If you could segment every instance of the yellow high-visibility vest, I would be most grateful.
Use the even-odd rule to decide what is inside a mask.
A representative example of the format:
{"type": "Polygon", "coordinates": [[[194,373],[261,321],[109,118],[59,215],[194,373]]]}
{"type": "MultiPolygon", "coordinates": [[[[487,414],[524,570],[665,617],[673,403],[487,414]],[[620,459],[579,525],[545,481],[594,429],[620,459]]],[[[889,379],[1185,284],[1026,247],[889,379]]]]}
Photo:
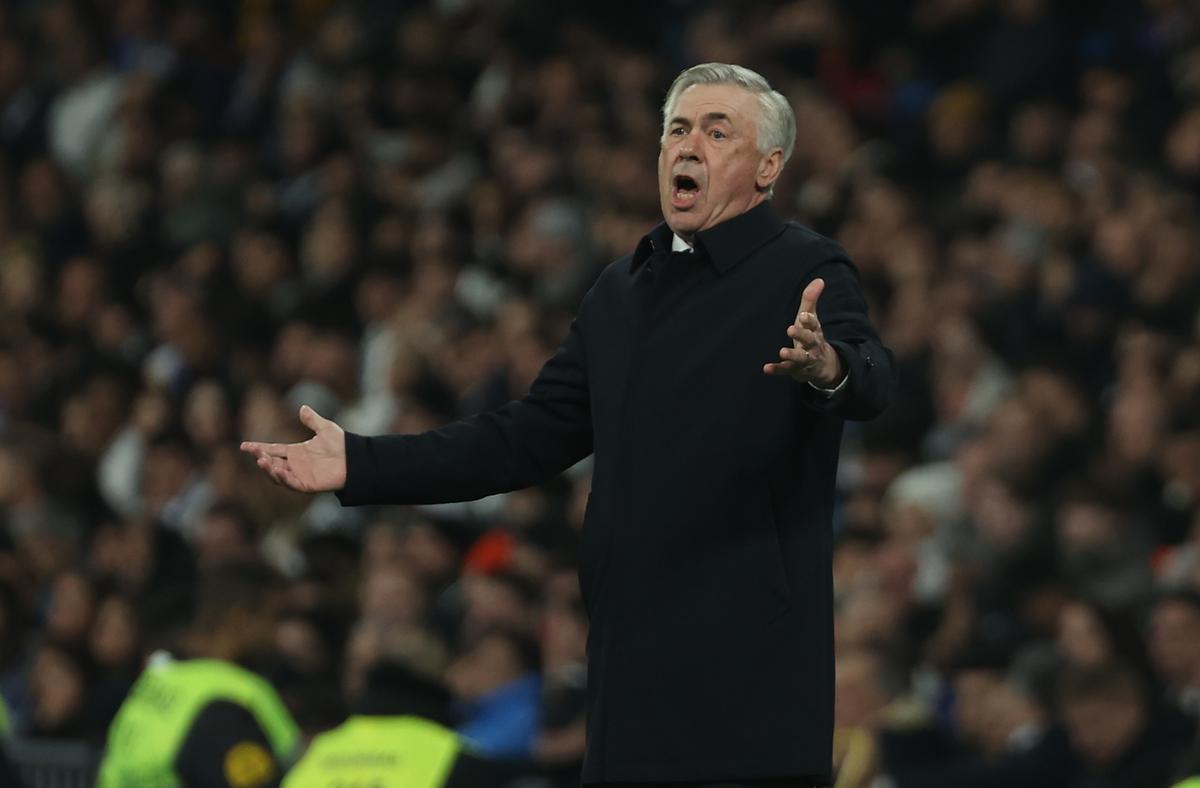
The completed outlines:
{"type": "MultiPolygon", "coordinates": [[[[98,780],[98,788],[172,788],[181,784],[173,764],[193,723],[202,710],[213,701],[228,701],[239,704],[251,713],[265,734],[276,758],[285,765],[293,758],[299,741],[299,730],[276,692],[266,680],[232,663],[204,659],[175,661],[168,658],[152,660],[134,685],[112,722],[98,780]]],[[[233,784],[255,785],[255,772],[275,771],[266,778],[277,777],[278,772],[261,746],[254,744],[255,751],[239,752],[237,746],[230,752],[225,766],[233,784]]]]}
{"type": "Polygon", "coordinates": [[[328,788],[335,785],[369,786],[373,788],[442,788],[462,748],[458,734],[436,723],[414,716],[354,716],[338,727],[316,737],[310,748],[284,780],[283,788],[328,788]]]}

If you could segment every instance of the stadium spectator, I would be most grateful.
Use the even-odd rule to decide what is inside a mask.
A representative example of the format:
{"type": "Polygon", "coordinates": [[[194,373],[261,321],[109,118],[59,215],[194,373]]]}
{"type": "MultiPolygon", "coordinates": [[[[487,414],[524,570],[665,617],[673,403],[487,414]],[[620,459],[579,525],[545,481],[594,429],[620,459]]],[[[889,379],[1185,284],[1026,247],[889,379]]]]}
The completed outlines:
{"type": "Polygon", "coordinates": [[[1197,593],[1180,591],[1166,595],[1154,605],[1150,624],[1149,641],[1150,654],[1174,705],[1193,716],[1200,716],[1200,621],[1200,597],[1197,593]]]}
{"type": "Polygon", "coordinates": [[[255,525],[247,511],[237,503],[218,501],[207,508],[199,521],[193,543],[199,569],[206,570],[232,563],[244,563],[255,559],[258,551],[255,525]]]}
{"type": "Polygon", "coordinates": [[[299,730],[278,694],[266,680],[236,663],[260,661],[270,645],[280,602],[279,585],[269,570],[255,564],[236,564],[212,570],[204,577],[195,611],[188,627],[172,644],[173,652],[157,651],[147,657],[145,667],[116,715],[109,730],[98,784],[107,788],[143,781],[176,781],[184,784],[254,788],[277,784],[298,753],[299,730]]]}
{"type": "Polygon", "coordinates": [[[83,657],[68,647],[47,643],[37,649],[30,672],[29,689],[31,700],[32,734],[39,737],[66,738],[82,738],[93,732],[87,728],[86,709],[88,678],[83,657]]]}
{"type": "Polygon", "coordinates": [[[95,681],[89,692],[89,707],[95,729],[93,733],[98,736],[105,732],[140,672],[143,651],[138,613],[133,599],[120,593],[110,593],[99,600],[88,636],[88,655],[96,671],[95,681]]]}
{"type": "Polygon", "coordinates": [[[456,729],[486,756],[498,759],[522,760],[532,757],[538,728],[541,685],[539,660],[536,643],[526,634],[501,628],[494,628],[476,637],[460,656],[447,667],[446,679],[457,700],[453,713],[457,720],[456,729]]]}
{"type": "Polygon", "coordinates": [[[1147,697],[1144,684],[1134,671],[1118,663],[1111,663],[1094,668],[1082,668],[1065,674],[1058,691],[1064,722],[1073,748],[1083,766],[1068,785],[1086,786],[1102,780],[1114,785],[1166,785],[1178,768],[1179,753],[1194,734],[1194,721],[1165,711],[1147,697]]]}
{"type": "Polygon", "coordinates": [[[369,670],[362,695],[355,702],[355,713],[339,726],[318,736],[284,781],[285,788],[318,788],[350,779],[380,786],[411,786],[415,788],[487,788],[501,784],[502,768],[481,758],[467,741],[445,727],[451,698],[445,687],[413,665],[395,661],[380,661],[369,670]]]}

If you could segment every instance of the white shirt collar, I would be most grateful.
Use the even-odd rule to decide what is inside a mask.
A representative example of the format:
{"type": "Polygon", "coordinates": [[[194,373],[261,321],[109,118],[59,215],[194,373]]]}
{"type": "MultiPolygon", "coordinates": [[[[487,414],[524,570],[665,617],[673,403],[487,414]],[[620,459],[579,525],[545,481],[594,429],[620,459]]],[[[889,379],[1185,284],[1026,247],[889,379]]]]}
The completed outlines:
{"type": "Polygon", "coordinates": [[[693,246],[689,244],[681,237],[677,234],[673,233],[672,244],[672,252],[693,252],[694,250],[693,246]]]}

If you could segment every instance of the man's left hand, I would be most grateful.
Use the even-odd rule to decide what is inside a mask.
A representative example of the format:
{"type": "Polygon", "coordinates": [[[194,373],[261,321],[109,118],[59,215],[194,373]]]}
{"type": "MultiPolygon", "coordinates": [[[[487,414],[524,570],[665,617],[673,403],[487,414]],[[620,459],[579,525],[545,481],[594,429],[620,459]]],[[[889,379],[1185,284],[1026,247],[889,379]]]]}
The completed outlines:
{"type": "Polygon", "coordinates": [[[824,279],[816,278],[804,289],[795,322],[786,330],[793,343],[792,347],[781,347],[779,353],[781,362],[766,363],[763,368],[764,373],[776,375],[788,375],[801,382],[806,382],[827,389],[837,386],[844,376],[841,359],[836,351],[826,342],[816,312],[816,304],[824,288],[824,279]]]}

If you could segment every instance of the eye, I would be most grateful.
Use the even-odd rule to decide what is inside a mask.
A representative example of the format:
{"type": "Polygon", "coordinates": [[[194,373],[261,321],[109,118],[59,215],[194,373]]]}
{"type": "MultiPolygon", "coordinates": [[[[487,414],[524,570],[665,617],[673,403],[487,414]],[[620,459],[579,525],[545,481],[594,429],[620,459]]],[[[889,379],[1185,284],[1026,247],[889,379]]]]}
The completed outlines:
{"type": "Polygon", "coordinates": [[[719,139],[718,140],[727,138],[727,135],[721,129],[715,129],[711,132],[711,136],[715,139],[719,139]]]}
{"type": "Polygon", "coordinates": [[[685,129],[681,126],[676,126],[671,128],[669,134],[673,136],[680,136],[685,133],[685,129]]]}

